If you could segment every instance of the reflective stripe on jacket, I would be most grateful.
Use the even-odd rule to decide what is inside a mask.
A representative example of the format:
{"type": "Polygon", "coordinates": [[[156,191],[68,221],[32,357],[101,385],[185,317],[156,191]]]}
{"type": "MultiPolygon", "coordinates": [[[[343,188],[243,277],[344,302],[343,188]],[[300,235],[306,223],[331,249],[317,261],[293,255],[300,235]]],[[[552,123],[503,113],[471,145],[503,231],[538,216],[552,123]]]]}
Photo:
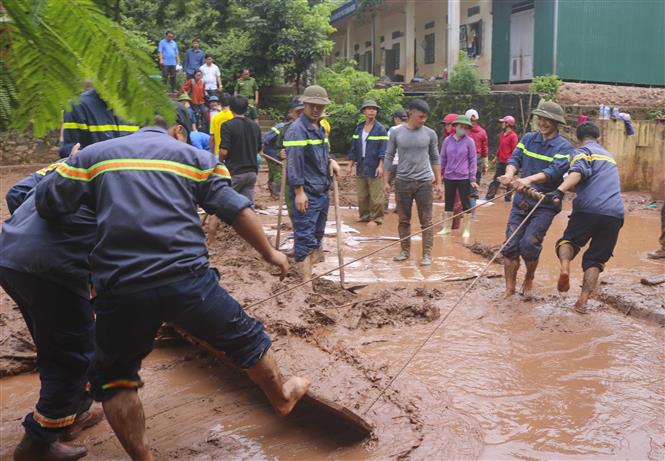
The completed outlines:
{"type": "Polygon", "coordinates": [[[362,141],[363,142],[362,136],[365,124],[364,122],[357,126],[352,136],[351,148],[348,156],[348,160],[356,161],[356,175],[361,176],[374,177],[380,160],[384,160],[387,148],[388,138],[387,132],[383,125],[379,122],[375,121],[374,125],[368,135],[366,141],[365,152],[365,156],[363,157],[362,141]]]}

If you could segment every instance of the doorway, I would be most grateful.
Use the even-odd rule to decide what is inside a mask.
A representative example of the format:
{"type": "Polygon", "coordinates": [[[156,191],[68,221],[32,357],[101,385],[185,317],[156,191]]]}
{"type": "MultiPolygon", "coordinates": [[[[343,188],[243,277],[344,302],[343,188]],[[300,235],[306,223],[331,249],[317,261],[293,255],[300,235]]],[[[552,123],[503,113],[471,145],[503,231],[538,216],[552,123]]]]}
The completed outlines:
{"type": "Polygon", "coordinates": [[[510,82],[517,81],[529,80],[533,78],[533,61],[534,39],[534,9],[533,2],[529,2],[520,8],[513,8],[510,24],[510,82]]]}

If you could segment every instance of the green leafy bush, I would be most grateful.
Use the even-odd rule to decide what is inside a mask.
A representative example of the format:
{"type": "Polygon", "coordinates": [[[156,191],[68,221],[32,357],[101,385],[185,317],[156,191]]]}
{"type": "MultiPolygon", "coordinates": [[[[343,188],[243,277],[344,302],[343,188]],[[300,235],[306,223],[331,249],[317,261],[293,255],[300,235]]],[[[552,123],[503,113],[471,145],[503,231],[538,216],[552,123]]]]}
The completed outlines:
{"type": "Polygon", "coordinates": [[[452,94],[485,94],[489,93],[490,89],[482,80],[479,72],[476,66],[463,50],[459,55],[458,63],[454,65],[448,84],[448,92],[452,94]]]}
{"type": "Polygon", "coordinates": [[[317,84],[323,86],[328,92],[329,98],[338,103],[349,103],[359,106],[367,93],[372,89],[377,78],[366,72],[358,70],[353,61],[337,61],[332,66],[321,68],[317,71],[316,78],[317,84]]]}
{"type": "Polygon", "coordinates": [[[346,155],[350,147],[352,134],[357,124],[361,121],[362,117],[356,105],[349,103],[340,103],[332,102],[326,109],[331,128],[330,140],[331,144],[331,153],[346,155]]]}
{"type": "Polygon", "coordinates": [[[562,81],[555,75],[536,76],[529,86],[529,91],[538,93],[546,100],[553,100],[556,98],[560,85],[561,87],[562,81]]]}

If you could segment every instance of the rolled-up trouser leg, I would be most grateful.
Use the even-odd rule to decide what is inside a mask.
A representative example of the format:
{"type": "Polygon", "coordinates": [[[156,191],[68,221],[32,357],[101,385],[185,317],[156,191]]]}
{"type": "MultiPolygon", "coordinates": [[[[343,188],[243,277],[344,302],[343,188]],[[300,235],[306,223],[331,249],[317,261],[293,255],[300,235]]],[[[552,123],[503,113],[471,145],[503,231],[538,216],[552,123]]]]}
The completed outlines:
{"type": "MultiPolygon", "coordinates": [[[[325,222],[327,218],[329,200],[327,193],[322,196],[316,196],[308,194],[309,204],[304,214],[295,209],[293,210],[292,219],[294,230],[294,257],[297,262],[301,262],[313,251],[320,248],[325,229],[325,222]]],[[[291,191],[292,201],[295,193],[291,191]]]]}

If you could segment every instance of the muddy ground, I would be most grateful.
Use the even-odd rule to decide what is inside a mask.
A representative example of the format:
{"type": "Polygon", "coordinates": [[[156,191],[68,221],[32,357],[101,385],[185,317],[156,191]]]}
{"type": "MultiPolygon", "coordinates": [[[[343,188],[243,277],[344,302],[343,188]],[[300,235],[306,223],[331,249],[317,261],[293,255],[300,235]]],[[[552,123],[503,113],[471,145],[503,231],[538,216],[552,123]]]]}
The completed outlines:
{"type": "MultiPolygon", "coordinates": [[[[159,459],[546,459],[663,459],[665,452],[664,334],[655,322],[624,315],[625,303],[599,295],[592,301],[591,314],[582,317],[570,311],[581,274],[574,271],[571,295],[559,296],[552,288],[556,274],[551,246],[566,223],[564,213],[558,217],[546,242],[535,300],[502,299],[501,267],[496,265],[436,331],[469,281],[486,263],[487,249],[500,244],[508,205],[501,203],[480,210],[473,225],[473,242],[462,242],[458,235],[435,239],[434,266],[420,269],[413,260],[398,266],[391,262],[396,246],[346,268],[347,285],[369,285],[355,294],[339,288],[334,275],[316,282],[314,291],[300,288],[250,310],[264,321],[274,341],[273,348],[286,375],[299,374],[311,379],[315,391],[364,415],[376,426],[372,440],[359,441],[340,427],[330,428],[312,413],[280,420],[272,414],[266,401],[247,379],[187,343],[167,342],[147,359],[142,373],[147,386],[140,391],[145,403],[149,437],[159,459]],[[368,407],[429,335],[433,337],[412,360],[381,399],[368,412],[368,407]],[[465,243],[480,251],[478,256],[464,247],[465,243]]],[[[645,196],[627,194],[634,208],[600,291],[654,311],[664,310],[665,288],[639,286],[639,276],[663,274],[664,265],[644,260],[644,254],[655,245],[658,212],[644,208],[645,196]]],[[[282,283],[240,238],[226,227],[211,249],[211,264],[220,269],[222,285],[244,305],[250,305],[297,282],[295,270],[282,283]]],[[[0,380],[0,459],[6,459],[21,434],[20,420],[36,401],[38,382],[34,372],[0,380]]],[[[33,370],[31,342],[16,308],[5,294],[0,292],[0,369],[4,375],[33,370]]],[[[126,459],[106,422],[81,439],[89,447],[89,459],[126,459]]],[[[359,236],[395,236],[396,215],[388,215],[385,226],[373,230],[354,223],[355,210],[344,209],[343,222],[359,231],[359,236]]],[[[346,261],[384,245],[389,241],[359,242],[351,232],[343,236],[346,261]]],[[[334,236],[325,239],[326,261],[314,269],[319,273],[337,265],[334,236]]],[[[341,179],[342,205],[352,207],[356,203],[351,179],[341,179]]],[[[2,174],[2,191],[29,172],[30,168],[2,174]]],[[[276,203],[267,196],[262,175],[256,208],[268,209],[276,203]]],[[[275,217],[261,215],[266,231],[272,233],[275,217]]],[[[419,241],[414,239],[413,253],[419,254],[419,241]]],[[[4,202],[0,214],[7,215],[4,202]]]]}

